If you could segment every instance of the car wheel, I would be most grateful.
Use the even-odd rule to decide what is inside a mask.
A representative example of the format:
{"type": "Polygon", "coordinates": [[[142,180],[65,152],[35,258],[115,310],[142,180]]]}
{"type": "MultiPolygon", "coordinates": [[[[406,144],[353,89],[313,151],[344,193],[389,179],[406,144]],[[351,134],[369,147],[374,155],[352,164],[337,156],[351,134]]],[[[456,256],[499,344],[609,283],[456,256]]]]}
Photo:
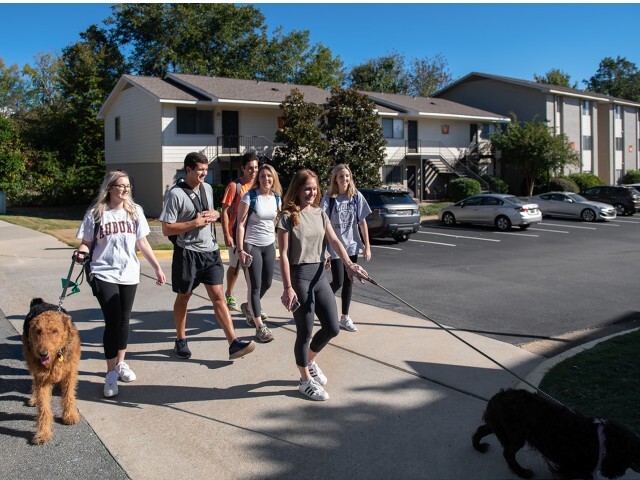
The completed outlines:
{"type": "Polygon", "coordinates": [[[596,220],[596,214],[593,210],[589,209],[586,209],[582,211],[581,216],[582,219],[587,222],[592,222],[596,220]]]}
{"type": "Polygon", "coordinates": [[[495,225],[498,230],[503,231],[509,230],[511,227],[511,222],[508,217],[502,215],[498,217],[497,217],[495,221],[495,225]]]}
{"type": "Polygon", "coordinates": [[[614,204],[615,209],[616,207],[617,215],[625,215],[627,212],[626,206],[620,203],[616,203],[617,204],[614,204]]]}
{"type": "Polygon", "coordinates": [[[442,222],[444,225],[451,226],[455,225],[456,222],[455,217],[452,212],[444,212],[442,218],[442,222]]]}
{"type": "Polygon", "coordinates": [[[404,242],[408,241],[409,237],[409,235],[407,234],[399,234],[394,237],[397,242],[404,242]]]}

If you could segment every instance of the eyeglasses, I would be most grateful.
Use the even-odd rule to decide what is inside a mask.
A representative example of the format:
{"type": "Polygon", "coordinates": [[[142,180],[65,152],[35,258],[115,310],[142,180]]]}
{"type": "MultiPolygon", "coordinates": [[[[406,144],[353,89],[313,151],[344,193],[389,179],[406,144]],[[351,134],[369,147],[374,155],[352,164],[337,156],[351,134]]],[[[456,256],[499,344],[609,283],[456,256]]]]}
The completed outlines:
{"type": "Polygon", "coordinates": [[[115,188],[116,188],[121,191],[130,190],[131,190],[131,185],[119,185],[115,184],[111,186],[115,188]]]}

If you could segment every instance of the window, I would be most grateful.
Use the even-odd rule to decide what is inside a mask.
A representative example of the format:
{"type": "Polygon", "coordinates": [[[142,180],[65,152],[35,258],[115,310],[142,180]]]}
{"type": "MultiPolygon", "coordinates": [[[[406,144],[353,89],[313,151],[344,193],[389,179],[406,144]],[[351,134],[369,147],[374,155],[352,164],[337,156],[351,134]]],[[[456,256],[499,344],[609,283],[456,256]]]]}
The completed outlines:
{"type": "Polygon", "coordinates": [[[115,131],[115,140],[118,141],[120,140],[121,136],[121,132],[120,125],[121,127],[120,121],[120,117],[115,117],[114,129],[115,131]]]}
{"type": "Polygon", "coordinates": [[[394,184],[402,183],[402,171],[401,167],[397,166],[383,166],[383,178],[385,184],[394,184]]]}
{"type": "Polygon", "coordinates": [[[404,139],[404,121],[401,119],[387,119],[382,119],[383,134],[384,138],[399,139],[404,139]]]}
{"type": "Polygon", "coordinates": [[[586,116],[590,116],[591,113],[590,108],[590,102],[587,100],[583,100],[582,103],[582,115],[586,116]]]}
{"type": "Polygon", "coordinates": [[[194,108],[177,107],[177,134],[214,134],[213,121],[213,110],[202,110],[194,108]]]}
{"type": "Polygon", "coordinates": [[[592,150],[592,136],[588,135],[583,135],[582,138],[582,150],[592,150]]]}
{"type": "Polygon", "coordinates": [[[615,140],[615,150],[618,151],[622,151],[623,149],[623,138],[621,137],[616,137],[615,140]]]}

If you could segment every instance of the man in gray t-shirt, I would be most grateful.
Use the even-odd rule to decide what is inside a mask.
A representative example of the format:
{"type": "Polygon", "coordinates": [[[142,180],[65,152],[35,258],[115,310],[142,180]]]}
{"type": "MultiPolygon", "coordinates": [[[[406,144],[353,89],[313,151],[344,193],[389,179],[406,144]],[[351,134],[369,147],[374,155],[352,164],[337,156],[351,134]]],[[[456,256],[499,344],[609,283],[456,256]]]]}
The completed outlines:
{"type": "Polygon", "coordinates": [[[186,320],[189,300],[193,291],[199,284],[203,284],[212,303],[217,321],[223,330],[229,344],[229,359],[237,359],[255,350],[255,342],[237,339],[223,291],[224,267],[220,257],[219,248],[212,235],[212,225],[219,218],[219,214],[213,207],[213,194],[211,186],[205,183],[208,170],[208,158],[201,153],[193,152],[185,156],[184,165],[186,176],[186,185],[173,187],[166,195],[161,216],[163,234],[167,236],[177,236],[174,248],[172,266],[172,289],[177,294],[173,311],[177,337],[174,348],[175,353],[181,358],[190,358],[191,354],[186,337],[186,320]],[[206,203],[202,201],[201,194],[206,195],[206,203]]]}

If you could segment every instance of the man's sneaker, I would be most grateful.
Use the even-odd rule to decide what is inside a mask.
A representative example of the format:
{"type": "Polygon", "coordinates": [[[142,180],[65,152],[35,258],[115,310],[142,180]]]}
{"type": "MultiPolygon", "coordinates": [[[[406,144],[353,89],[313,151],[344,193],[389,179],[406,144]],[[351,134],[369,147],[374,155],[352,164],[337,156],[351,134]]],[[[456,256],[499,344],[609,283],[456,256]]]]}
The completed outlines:
{"type": "Polygon", "coordinates": [[[324,401],[329,399],[329,395],[320,384],[319,384],[312,378],[305,382],[301,380],[299,382],[299,392],[313,400],[320,401],[324,401]]]}
{"type": "Polygon", "coordinates": [[[256,337],[260,342],[265,343],[271,342],[274,338],[272,331],[265,325],[264,325],[260,328],[256,328],[256,337]]]}
{"type": "Polygon", "coordinates": [[[232,295],[228,295],[228,297],[225,293],[225,295],[227,306],[230,310],[238,311],[238,306],[235,297],[232,295]]]}
{"type": "Polygon", "coordinates": [[[177,339],[175,342],[174,351],[178,357],[185,359],[191,358],[192,353],[188,347],[187,338],[183,339],[177,339]]]}
{"type": "Polygon", "coordinates": [[[348,331],[353,332],[357,331],[357,328],[350,317],[346,316],[347,317],[342,317],[339,321],[339,327],[348,331]]]}
{"type": "Polygon", "coordinates": [[[108,398],[116,396],[118,393],[118,381],[119,375],[117,371],[114,370],[107,373],[105,379],[105,383],[103,391],[104,397],[108,398]]]}
{"type": "Polygon", "coordinates": [[[124,361],[117,363],[114,370],[118,373],[119,379],[125,382],[132,382],[137,378],[134,372],[130,368],[127,363],[126,364],[124,361]]]}
{"type": "Polygon", "coordinates": [[[250,311],[247,303],[242,303],[240,308],[242,312],[245,316],[247,324],[252,327],[255,327],[255,323],[254,321],[252,312],[250,311]]]}
{"type": "Polygon", "coordinates": [[[232,343],[229,348],[229,359],[232,360],[240,358],[250,353],[254,350],[256,345],[254,341],[241,340],[235,339],[232,343]]]}
{"type": "Polygon", "coordinates": [[[308,365],[308,369],[311,376],[315,381],[321,385],[326,385],[329,381],[320,368],[316,363],[317,362],[313,362],[308,365]]]}

